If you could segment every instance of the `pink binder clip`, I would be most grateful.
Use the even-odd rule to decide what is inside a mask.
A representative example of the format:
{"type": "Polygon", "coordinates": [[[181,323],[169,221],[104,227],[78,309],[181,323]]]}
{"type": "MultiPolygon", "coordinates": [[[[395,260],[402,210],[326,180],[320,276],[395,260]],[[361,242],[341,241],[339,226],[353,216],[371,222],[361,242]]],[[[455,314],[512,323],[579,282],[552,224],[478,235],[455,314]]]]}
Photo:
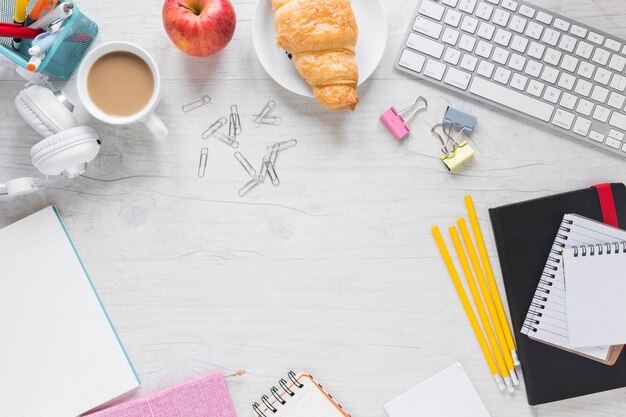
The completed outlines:
{"type": "Polygon", "coordinates": [[[395,107],[392,107],[380,116],[381,120],[397,140],[403,139],[411,130],[409,124],[411,121],[419,111],[424,110],[428,107],[428,101],[423,97],[419,96],[412,105],[398,112],[395,107]],[[409,116],[405,119],[403,115],[412,110],[409,116]]]}

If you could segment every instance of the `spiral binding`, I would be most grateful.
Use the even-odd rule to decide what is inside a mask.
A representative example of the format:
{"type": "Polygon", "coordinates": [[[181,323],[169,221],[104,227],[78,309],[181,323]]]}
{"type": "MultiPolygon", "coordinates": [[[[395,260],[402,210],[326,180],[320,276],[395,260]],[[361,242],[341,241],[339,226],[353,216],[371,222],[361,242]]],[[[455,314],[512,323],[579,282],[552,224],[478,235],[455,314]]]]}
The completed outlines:
{"type": "Polygon", "coordinates": [[[577,246],[573,247],[574,257],[579,257],[602,255],[607,254],[605,255],[615,254],[626,253],[626,240],[621,242],[606,243],[590,245],[585,245],[577,246]]]}
{"type": "Polygon", "coordinates": [[[278,407],[285,405],[288,399],[296,395],[294,388],[300,389],[305,386],[297,380],[295,372],[289,371],[287,376],[291,382],[291,384],[283,378],[279,382],[280,389],[274,386],[270,389],[270,393],[276,402],[272,402],[269,396],[265,395],[261,396],[261,401],[265,407],[262,410],[262,405],[256,402],[252,406],[258,417],[267,417],[270,412],[274,414],[278,412],[278,407]]]}
{"type": "Polygon", "coordinates": [[[537,332],[545,306],[556,276],[555,273],[558,269],[561,262],[561,258],[573,222],[565,217],[560,225],[554,242],[552,246],[545,266],[540,279],[539,284],[531,302],[531,305],[522,327],[522,333],[527,335],[531,332],[537,332]]]}

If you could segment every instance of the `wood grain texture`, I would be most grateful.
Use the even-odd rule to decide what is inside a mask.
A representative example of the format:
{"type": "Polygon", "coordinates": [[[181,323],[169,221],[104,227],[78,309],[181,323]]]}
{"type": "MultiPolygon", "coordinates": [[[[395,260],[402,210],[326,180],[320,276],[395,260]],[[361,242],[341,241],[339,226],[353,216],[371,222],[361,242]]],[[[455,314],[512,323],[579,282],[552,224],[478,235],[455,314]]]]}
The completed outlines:
{"type": "MultiPolygon", "coordinates": [[[[234,1],[239,23],[232,44],[217,56],[205,59],[186,57],[171,45],[162,27],[160,1],[138,0],[117,8],[112,2],[84,1],[80,5],[101,27],[100,42],[123,39],[138,43],[154,55],[163,73],[163,100],[158,111],[172,132],[169,139],[157,143],[140,125],[119,129],[92,122],[79,108],[79,118],[93,124],[104,138],[102,154],[85,176],[31,196],[0,200],[0,226],[5,226],[52,203],[59,208],[99,292],[144,384],[137,394],[146,394],[218,367],[227,373],[243,367],[249,375],[228,381],[240,417],[253,415],[249,405],[290,369],[311,371],[355,417],[384,417],[382,404],[459,359],[494,417],[532,416],[522,390],[511,396],[498,393],[430,235],[431,225],[447,226],[464,213],[463,196],[469,192],[474,198],[491,256],[496,254],[487,214],[489,207],[588,186],[601,181],[623,181],[624,160],[394,72],[392,65],[416,2],[412,0],[384,0],[390,29],[387,50],[378,71],[360,89],[361,101],[355,113],[329,113],[310,99],[292,95],[266,76],[255,55],[250,34],[256,1],[234,1]],[[244,123],[240,151],[257,167],[268,143],[297,137],[299,146],[280,154],[277,166],[281,186],[262,185],[240,199],[236,192],[249,180],[228,147],[214,140],[202,141],[200,133],[237,102],[244,123]],[[478,116],[478,126],[473,136],[477,156],[457,174],[447,174],[439,158],[439,146],[429,132],[449,102],[478,116]],[[414,120],[412,138],[401,144],[392,139],[377,119],[390,105],[405,106],[418,95],[427,96],[432,108],[414,120]],[[276,99],[283,126],[254,128],[249,118],[271,98],[276,99]],[[214,97],[210,106],[184,114],[180,106],[204,94],[214,97]],[[207,173],[201,180],[196,174],[201,146],[210,146],[207,173]]],[[[0,71],[0,97],[3,107],[0,171],[3,179],[35,174],[27,152],[39,138],[21,119],[11,103],[23,84],[10,71],[0,71]]],[[[545,0],[540,4],[626,39],[623,4],[620,0],[545,0]]],[[[624,389],[539,407],[541,416],[626,416],[624,389]]],[[[68,82],[67,93],[77,101],[73,82],[68,82]]]]}

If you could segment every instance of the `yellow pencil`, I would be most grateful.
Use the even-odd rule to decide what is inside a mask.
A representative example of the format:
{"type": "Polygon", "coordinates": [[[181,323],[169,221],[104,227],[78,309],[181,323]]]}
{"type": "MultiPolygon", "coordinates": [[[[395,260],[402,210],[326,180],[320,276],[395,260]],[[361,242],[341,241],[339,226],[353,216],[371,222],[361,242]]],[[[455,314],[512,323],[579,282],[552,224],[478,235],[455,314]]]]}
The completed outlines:
{"type": "Polygon", "coordinates": [[[491,294],[494,300],[498,316],[500,320],[506,340],[506,343],[511,354],[514,365],[519,367],[520,363],[515,344],[509,324],[504,310],[503,305],[496,283],[491,265],[489,259],[481,230],[475,210],[472,198],[469,195],[464,198],[465,202],[476,241],[491,294]]]}
{"type": "Polygon", "coordinates": [[[489,367],[499,389],[503,390],[505,386],[502,378],[499,373],[493,358],[481,329],[462,285],[459,277],[442,237],[438,227],[432,227],[432,233],[443,258],[445,264],[464,308],[489,367]]]}
{"type": "Polygon", "coordinates": [[[510,353],[507,349],[507,345],[499,318],[495,309],[494,303],[489,291],[485,278],[466,224],[464,218],[459,218],[458,221],[459,228],[469,255],[480,288],[492,322],[499,345],[495,348],[501,348],[503,353],[504,359],[514,385],[519,385],[519,380],[516,374],[514,364],[510,353]]]}
{"type": "Polygon", "coordinates": [[[500,348],[493,331],[481,298],[468,262],[467,255],[464,250],[457,230],[455,226],[450,226],[449,231],[451,236],[464,273],[471,293],[489,343],[491,347],[491,352],[494,356],[497,364],[506,386],[510,393],[515,391],[509,374],[507,364],[500,350],[500,348]]]}

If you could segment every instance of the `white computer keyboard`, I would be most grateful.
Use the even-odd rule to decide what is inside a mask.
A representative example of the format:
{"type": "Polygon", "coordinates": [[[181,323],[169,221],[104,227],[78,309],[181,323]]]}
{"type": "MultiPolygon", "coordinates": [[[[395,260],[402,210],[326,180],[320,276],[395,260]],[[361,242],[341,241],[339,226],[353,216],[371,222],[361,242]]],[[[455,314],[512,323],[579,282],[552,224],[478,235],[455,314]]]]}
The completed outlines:
{"type": "Polygon", "coordinates": [[[626,73],[626,42],[601,31],[523,1],[505,0],[418,0],[418,6],[396,61],[396,68],[460,93],[533,120],[548,127],[622,155],[626,157],[626,142],[623,137],[626,130],[626,73]]]}

